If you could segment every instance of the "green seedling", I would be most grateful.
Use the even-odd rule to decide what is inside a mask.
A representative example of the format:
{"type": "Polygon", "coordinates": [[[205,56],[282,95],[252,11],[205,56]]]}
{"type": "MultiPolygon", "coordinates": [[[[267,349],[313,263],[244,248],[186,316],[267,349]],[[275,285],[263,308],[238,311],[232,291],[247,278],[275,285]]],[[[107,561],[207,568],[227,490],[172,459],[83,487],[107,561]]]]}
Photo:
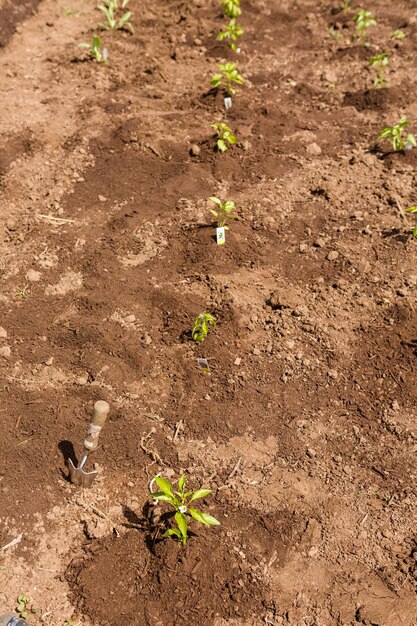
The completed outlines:
{"type": "Polygon", "coordinates": [[[104,30],[119,30],[123,29],[128,30],[133,34],[134,30],[130,20],[133,15],[131,11],[127,11],[120,17],[116,17],[120,10],[122,10],[126,8],[130,0],[122,0],[120,8],[119,5],[119,0],[102,0],[102,3],[97,8],[103,12],[107,20],[107,23],[101,22],[98,26],[104,30]]]}
{"type": "Polygon", "coordinates": [[[348,10],[350,6],[350,0],[343,0],[341,7],[342,11],[346,13],[348,10]]]}
{"type": "Polygon", "coordinates": [[[27,286],[26,286],[22,289],[18,288],[15,294],[23,300],[25,299],[29,296],[29,292],[27,290],[27,286]]]}
{"type": "Polygon", "coordinates": [[[211,214],[217,219],[217,227],[219,228],[224,227],[225,230],[229,230],[229,226],[225,225],[228,219],[238,219],[238,217],[231,212],[235,210],[235,203],[229,200],[222,202],[219,198],[215,197],[209,197],[210,201],[216,205],[217,209],[210,209],[211,214]]]}
{"type": "MultiPolygon", "coordinates": [[[[411,206],[404,211],[407,213],[417,213],[417,206],[411,206]]],[[[413,235],[416,239],[417,237],[417,224],[413,229],[413,235]]]]}
{"type": "Polygon", "coordinates": [[[204,498],[208,495],[212,493],[212,490],[200,488],[195,491],[185,491],[186,479],[183,474],[178,481],[178,491],[174,491],[174,487],[167,479],[157,476],[154,479],[160,491],[151,494],[153,499],[158,501],[165,502],[171,505],[175,512],[174,517],[177,527],[166,530],[163,537],[176,537],[182,546],[186,547],[188,536],[188,521],[187,516],[191,516],[195,521],[207,526],[217,526],[221,523],[212,516],[203,512],[198,509],[190,507],[191,503],[198,499],[204,498]]]}
{"type": "Polygon", "coordinates": [[[407,34],[403,31],[401,29],[397,29],[390,34],[391,38],[398,40],[404,40],[407,36],[407,34]]]}
{"type": "Polygon", "coordinates": [[[410,125],[410,123],[405,116],[402,116],[399,122],[395,125],[391,127],[386,127],[382,129],[377,138],[378,142],[385,140],[391,141],[393,151],[397,152],[406,149],[410,150],[417,145],[416,139],[413,133],[406,133],[405,128],[410,125]]]}
{"type": "Polygon", "coordinates": [[[207,335],[211,325],[214,329],[217,326],[216,321],[213,315],[207,312],[202,312],[196,316],[193,324],[192,333],[192,339],[195,341],[200,343],[203,342],[207,335]]]}
{"type": "Polygon", "coordinates": [[[222,0],[222,6],[225,13],[229,18],[238,18],[241,14],[240,4],[240,0],[222,0]]]}
{"type": "Polygon", "coordinates": [[[221,122],[215,122],[209,125],[214,129],[217,136],[215,145],[220,152],[224,152],[228,150],[228,144],[233,145],[237,143],[237,138],[232,132],[230,128],[225,123],[221,122]]]}
{"type": "Polygon", "coordinates": [[[388,66],[389,62],[389,58],[386,53],[382,53],[372,57],[369,62],[369,66],[374,68],[377,70],[377,74],[374,80],[374,86],[378,89],[383,87],[387,85],[387,82],[384,77],[384,68],[388,66]]]}
{"type": "Polygon", "coordinates": [[[227,25],[224,30],[219,32],[216,39],[219,41],[227,40],[230,47],[234,52],[239,51],[235,43],[239,37],[244,34],[244,29],[236,22],[236,18],[232,18],[227,25]]]}
{"type": "Polygon", "coordinates": [[[20,594],[17,599],[17,603],[15,609],[18,614],[20,618],[25,619],[29,616],[30,613],[35,614],[39,611],[35,608],[33,606],[29,606],[31,602],[31,598],[24,594],[20,594]]]}
{"type": "Polygon", "coordinates": [[[101,63],[106,63],[108,57],[107,48],[101,49],[101,40],[100,36],[96,35],[93,38],[92,43],[90,44],[84,42],[79,44],[79,47],[88,50],[91,58],[93,58],[96,62],[101,63]]]}
{"type": "Polygon", "coordinates": [[[368,28],[377,24],[377,22],[373,16],[372,13],[364,9],[359,9],[353,19],[356,24],[356,29],[361,45],[366,45],[365,40],[366,32],[368,28]]]}
{"type": "Polygon", "coordinates": [[[224,64],[218,64],[220,72],[213,76],[211,80],[211,86],[215,88],[219,88],[223,87],[229,96],[234,95],[237,91],[233,85],[242,85],[244,81],[243,77],[239,73],[237,67],[237,63],[226,63],[224,64]]]}

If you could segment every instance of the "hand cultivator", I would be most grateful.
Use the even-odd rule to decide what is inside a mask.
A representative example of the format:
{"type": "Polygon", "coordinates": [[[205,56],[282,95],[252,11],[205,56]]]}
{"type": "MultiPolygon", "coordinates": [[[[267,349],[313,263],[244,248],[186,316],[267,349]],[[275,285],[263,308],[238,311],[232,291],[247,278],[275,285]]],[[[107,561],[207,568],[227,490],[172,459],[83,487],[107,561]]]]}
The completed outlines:
{"type": "Polygon", "coordinates": [[[93,415],[84,442],[84,447],[82,459],[76,468],[70,458],[68,465],[69,469],[69,477],[72,483],[87,488],[91,486],[97,475],[97,471],[86,472],[84,469],[85,464],[91,452],[97,449],[101,430],[107,418],[110,408],[109,404],[104,401],[97,401],[94,405],[93,415]]]}

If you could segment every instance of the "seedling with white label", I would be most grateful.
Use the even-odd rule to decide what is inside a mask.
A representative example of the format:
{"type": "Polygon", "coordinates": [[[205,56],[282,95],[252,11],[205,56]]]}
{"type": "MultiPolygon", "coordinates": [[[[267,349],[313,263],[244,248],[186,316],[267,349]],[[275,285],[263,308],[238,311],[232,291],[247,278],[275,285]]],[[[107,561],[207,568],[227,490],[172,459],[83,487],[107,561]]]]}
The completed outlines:
{"type": "Polygon", "coordinates": [[[107,23],[101,22],[98,26],[104,30],[122,30],[120,29],[129,30],[132,34],[134,30],[130,20],[133,15],[131,11],[127,11],[119,17],[117,16],[122,10],[126,8],[130,0],[121,0],[121,6],[119,6],[119,0],[102,0],[102,3],[97,8],[103,12],[107,20],[107,23]]]}
{"type": "Polygon", "coordinates": [[[192,336],[193,340],[200,343],[203,342],[207,335],[211,325],[214,329],[217,326],[216,321],[213,315],[207,312],[202,312],[196,316],[193,325],[192,332],[192,336]]]}
{"type": "Polygon", "coordinates": [[[229,18],[236,18],[240,16],[241,14],[240,4],[240,0],[222,0],[222,6],[225,13],[229,18]]]}
{"type": "Polygon", "coordinates": [[[384,87],[388,84],[384,77],[384,68],[388,66],[389,62],[389,58],[386,53],[382,53],[372,57],[369,62],[369,66],[373,67],[377,70],[377,74],[374,80],[374,86],[378,89],[384,87]]]}
{"type": "MultiPolygon", "coordinates": [[[[407,213],[417,213],[417,206],[411,206],[404,211],[407,213]]],[[[417,224],[413,229],[413,235],[416,239],[417,237],[417,224]]]]}
{"type": "Polygon", "coordinates": [[[373,17],[372,13],[364,9],[359,9],[353,19],[356,24],[356,29],[361,45],[368,45],[365,41],[366,32],[368,28],[377,24],[377,20],[373,17]]]}
{"type": "Polygon", "coordinates": [[[217,121],[209,125],[215,130],[216,136],[216,140],[215,147],[222,153],[228,150],[228,144],[233,145],[237,143],[237,138],[232,132],[229,126],[222,122],[217,121]]]}
{"type": "Polygon", "coordinates": [[[219,73],[215,74],[211,80],[211,86],[218,89],[223,87],[228,95],[230,96],[234,95],[237,91],[233,85],[241,85],[244,83],[244,79],[239,73],[237,67],[237,63],[226,63],[224,64],[218,64],[220,71],[219,73]]]}
{"type": "Polygon", "coordinates": [[[411,124],[404,115],[403,115],[398,123],[391,127],[386,127],[382,129],[377,138],[378,143],[384,140],[390,140],[394,152],[402,151],[406,149],[410,150],[417,145],[415,134],[406,131],[405,128],[411,124]]]}
{"type": "Polygon", "coordinates": [[[200,488],[195,491],[185,491],[186,479],[184,473],[178,481],[178,491],[174,491],[174,487],[167,479],[157,476],[154,479],[160,491],[151,493],[152,498],[155,500],[168,503],[174,509],[174,517],[177,527],[167,529],[162,536],[167,537],[176,537],[182,546],[186,547],[188,536],[188,516],[200,523],[207,526],[217,526],[221,524],[216,518],[195,508],[190,507],[190,504],[196,500],[204,498],[213,492],[212,490],[200,488]]]}
{"type": "Polygon", "coordinates": [[[222,202],[219,198],[215,197],[209,197],[210,201],[216,205],[217,209],[210,209],[210,211],[217,220],[217,242],[220,246],[225,243],[225,231],[230,229],[227,224],[227,220],[232,219],[238,219],[238,216],[231,214],[235,209],[235,204],[233,201],[229,200],[222,202]]]}
{"type": "Polygon", "coordinates": [[[233,51],[237,52],[238,48],[235,42],[239,39],[238,38],[244,34],[244,29],[237,23],[236,18],[232,18],[227,25],[224,30],[219,32],[217,36],[217,41],[222,41],[227,40],[229,46],[233,51]]]}
{"type": "Polygon", "coordinates": [[[101,40],[100,36],[96,35],[93,38],[91,45],[85,42],[79,44],[80,49],[81,48],[89,50],[90,57],[99,63],[106,63],[108,56],[107,52],[107,48],[101,49],[101,40]]]}

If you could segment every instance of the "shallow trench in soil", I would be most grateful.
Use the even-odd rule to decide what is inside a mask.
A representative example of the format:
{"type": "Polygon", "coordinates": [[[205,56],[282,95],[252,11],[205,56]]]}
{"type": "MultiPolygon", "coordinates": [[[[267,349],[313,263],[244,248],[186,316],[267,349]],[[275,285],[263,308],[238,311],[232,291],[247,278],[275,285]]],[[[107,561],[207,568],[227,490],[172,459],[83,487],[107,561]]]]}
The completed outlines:
{"type": "Polygon", "coordinates": [[[114,626],[122,619],[130,624],[159,626],[284,624],[288,626],[417,626],[416,450],[417,442],[415,375],[417,348],[415,218],[404,210],[416,203],[416,151],[395,152],[375,141],[380,129],[406,115],[417,133],[414,72],[417,29],[417,2],[375,0],[370,7],[378,24],[368,30],[366,48],[354,40],[356,1],[344,13],[336,1],[242,1],[243,37],[239,56],[215,39],[225,20],[218,1],[146,3],[130,0],[135,32],[106,31],[100,35],[110,54],[107,65],[93,63],[77,44],[90,40],[101,17],[91,0],[24,2],[0,1],[0,49],[2,76],[0,135],[0,612],[15,609],[18,595],[27,594],[30,625],[114,626]],[[158,473],[175,481],[183,472],[192,490],[204,485],[214,491],[199,506],[222,523],[213,529],[192,523],[187,548],[161,536],[170,519],[164,504],[150,517],[148,482],[158,473]],[[84,491],[68,482],[68,459],[79,460],[88,420],[97,399],[109,401],[110,415],[90,464],[99,472],[92,488],[84,491]],[[222,93],[210,89],[210,80],[222,60],[237,61],[245,81],[225,113],[222,93]],[[235,200],[238,219],[231,222],[224,246],[217,246],[209,196],[235,200]],[[225,120],[236,134],[237,144],[221,155],[214,151],[210,123],[225,120]],[[214,314],[218,325],[200,345],[190,339],[194,317],[203,310],[214,314]],[[385,89],[375,89],[369,59],[384,50],[389,56],[385,89]],[[207,358],[211,371],[199,368],[197,358],[207,358]],[[399,28],[406,36],[399,40],[391,35],[399,28]]]}

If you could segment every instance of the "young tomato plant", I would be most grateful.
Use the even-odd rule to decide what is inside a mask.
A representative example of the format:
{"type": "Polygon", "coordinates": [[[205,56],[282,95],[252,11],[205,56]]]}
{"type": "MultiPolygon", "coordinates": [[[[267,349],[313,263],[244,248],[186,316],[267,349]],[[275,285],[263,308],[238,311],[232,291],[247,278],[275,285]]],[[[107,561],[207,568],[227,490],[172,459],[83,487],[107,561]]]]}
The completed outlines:
{"type": "Polygon", "coordinates": [[[372,13],[364,9],[359,9],[353,19],[356,24],[356,30],[358,34],[361,45],[366,45],[365,40],[366,32],[368,28],[377,24],[377,22],[373,16],[372,13]]]}
{"type": "Polygon", "coordinates": [[[160,477],[155,477],[155,481],[160,491],[151,494],[153,499],[158,501],[165,502],[171,505],[175,512],[174,517],[177,527],[166,530],[163,537],[176,537],[184,548],[186,546],[188,537],[188,516],[200,523],[207,526],[217,526],[221,523],[214,517],[195,508],[190,507],[191,503],[198,499],[204,498],[212,492],[212,490],[200,488],[195,491],[185,491],[186,481],[185,475],[182,475],[178,482],[178,491],[174,491],[174,487],[167,479],[160,477]]]}
{"type": "Polygon", "coordinates": [[[207,312],[203,312],[198,314],[194,320],[192,331],[192,337],[194,341],[199,342],[203,342],[207,335],[211,325],[214,329],[217,326],[216,321],[213,315],[207,312]]]}
{"type": "Polygon", "coordinates": [[[93,58],[96,62],[101,63],[106,63],[107,59],[107,48],[101,49],[101,40],[100,36],[96,35],[93,38],[92,43],[90,44],[84,42],[79,44],[79,47],[88,50],[91,58],[93,58]]]}
{"type": "Polygon", "coordinates": [[[243,77],[239,73],[237,67],[237,63],[227,63],[225,64],[218,64],[220,72],[213,76],[211,80],[211,86],[217,88],[223,87],[229,96],[234,95],[237,91],[234,87],[234,85],[242,85],[244,81],[243,77]]]}
{"type": "Polygon", "coordinates": [[[388,66],[389,62],[389,58],[386,53],[382,53],[372,57],[369,62],[369,66],[374,68],[377,70],[377,74],[374,80],[374,86],[378,89],[383,87],[388,84],[384,77],[384,68],[388,66]]]}
{"type": "Polygon", "coordinates": [[[223,31],[219,32],[216,39],[220,41],[228,40],[229,46],[235,53],[238,49],[235,43],[239,37],[244,34],[244,29],[236,22],[236,18],[232,18],[227,25],[223,31]]]}
{"type": "Polygon", "coordinates": [[[215,130],[216,136],[216,141],[215,146],[222,153],[228,150],[228,144],[233,145],[237,143],[237,138],[232,132],[229,126],[222,122],[215,122],[209,125],[215,130]]]}
{"type": "Polygon", "coordinates": [[[222,6],[225,13],[229,18],[236,18],[240,16],[241,14],[240,4],[240,0],[222,0],[222,6]]]}
{"type": "MultiPolygon", "coordinates": [[[[405,212],[408,213],[417,213],[417,206],[412,206],[408,208],[407,208],[405,212]]],[[[413,235],[416,239],[417,237],[417,224],[413,229],[413,235]]]]}
{"type": "Polygon", "coordinates": [[[130,19],[133,15],[131,11],[127,11],[120,17],[116,17],[120,9],[122,10],[127,7],[130,0],[122,0],[121,6],[119,8],[119,0],[102,0],[103,3],[96,7],[103,12],[107,20],[107,23],[101,22],[98,26],[104,30],[118,30],[125,29],[133,33],[134,29],[130,21],[130,19]]]}
{"type": "Polygon", "coordinates": [[[406,133],[405,128],[411,124],[404,115],[403,115],[398,123],[391,127],[386,127],[382,129],[377,138],[378,142],[385,140],[391,141],[392,147],[395,152],[407,149],[411,149],[417,145],[416,139],[413,133],[406,133]]]}
{"type": "Polygon", "coordinates": [[[211,208],[210,211],[217,220],[217,227],[219,228],[224,227],[226,231],[229,230],[229,226],[225,225],[228,219],[237,219],[239,218],[231,213],[235,208],[235,203],[229,200],[222,202],[219,198],[215,197],[209,197],[210,201],[214,203],[217,207],[217,210],[211,208]]]}

